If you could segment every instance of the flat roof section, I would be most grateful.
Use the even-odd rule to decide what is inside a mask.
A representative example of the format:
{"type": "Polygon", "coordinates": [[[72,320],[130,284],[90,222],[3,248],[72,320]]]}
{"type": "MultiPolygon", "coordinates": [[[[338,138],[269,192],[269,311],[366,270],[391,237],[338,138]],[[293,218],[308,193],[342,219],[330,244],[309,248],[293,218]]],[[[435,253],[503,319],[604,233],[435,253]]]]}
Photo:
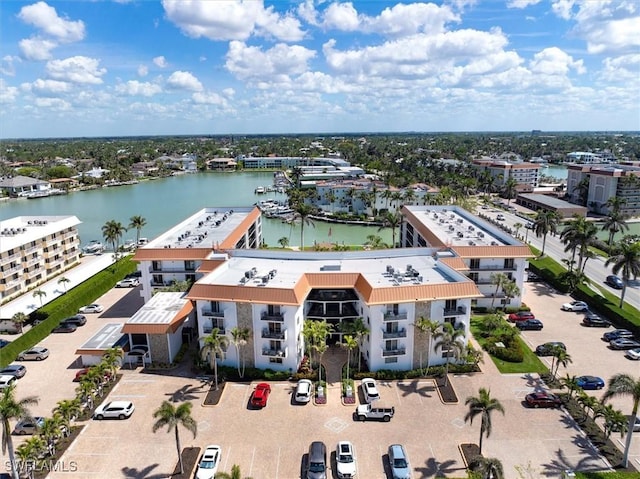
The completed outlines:
{"type": "Polygon", "coordinates": [[[554,196],[549,195],[530,193],[532,194],[519,194],[518,196],[528,200],[533,201],[539,204],[544,205],[548,207],[560,210],[568,208],[573,209],[580,208],[582,205],[577,205],[558,198],[554,196]]]}
{"type": "Polygon", "coordinates": [[[123,326],[121,323],[108,323],[102,327],[99,331],[83,344],[80,348],[76,350],[76,354],[83,355],[102,355],[107,350],[121,343],[121,341],[124,335],[122,330],[123,326]]]}
{"type": "Polygon", "coordinates": [[[0,252],[5,252],[62,230],[79,225],[82,222],[75,216],[50,216],[43,215],[39,216],[22,216],[0,221],[0,252]]]}
{"type": "Polygon", "coordinates": [[[223,242],[249,215],[253,211],[254,207],[208,207],[201,210],[145,245],[140,249],[177,248],[181,249],[196,248],[214,248],[218,244],[223,242]]]}
{"type": "Polygon", "coordinates": [[[193,307],[191,301],[187,299],[184,292],[161,292],[156,294],[126,322],[123,328],[123,332],[128,333],[139,333],[162,334],[169,332],[174,332],[191,311],[193,307]]]}

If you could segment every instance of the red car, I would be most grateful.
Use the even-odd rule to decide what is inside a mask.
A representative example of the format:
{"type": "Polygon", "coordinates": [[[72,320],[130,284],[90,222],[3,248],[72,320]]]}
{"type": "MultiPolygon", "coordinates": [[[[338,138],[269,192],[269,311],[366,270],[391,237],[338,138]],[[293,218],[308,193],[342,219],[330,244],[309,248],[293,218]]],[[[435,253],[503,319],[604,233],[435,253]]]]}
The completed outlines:
{"type": "Polygon", "coordinates": [[[561,401],[559,397],[551,393],[541,392],[535,392],[526,395],[525,400],[527,405],[531,407],[540,408],[552,408],[561,406],[561,401]]]}
{"type": "Polygon", "coordinates": [[[266,383],[259,383],[253,392],[250,402],[251,406],[258,407],[262,408],[266,406],[269,395],[271,391],[270,385],[266,383]]]}
{"type": "Polygon", "coordinates": [[[520,311],[513,313],[509,314],[508,319],[511,323],[512,322],[522,321],[530,319],[535,319],[535,315],[532,312],[528,311],[520,311]]]}

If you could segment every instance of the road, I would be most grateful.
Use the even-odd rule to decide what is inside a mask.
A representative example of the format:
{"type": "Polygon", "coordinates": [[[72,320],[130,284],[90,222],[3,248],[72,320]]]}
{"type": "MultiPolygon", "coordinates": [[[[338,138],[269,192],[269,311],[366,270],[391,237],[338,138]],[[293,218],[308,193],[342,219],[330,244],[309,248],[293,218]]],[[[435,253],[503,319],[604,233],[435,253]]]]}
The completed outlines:
{"type": "MultiPolygon", "coordinates": [[[[587,277],[591,280],[593,285],[597,285],[606,289],[619,299],[621,291],[610,287],[604,283],[606,276],[613,274],[610,267],[605,266],[605,259],[599,257],[588,260],[584,271],[587,277]]],[[[562,264],[562,259],[569,259],[569,254],[564,251],[565,246],[561,243],[559,235],[553,237],[550,233],[546,239],[545,254],[562,264]]],[[[506,212],[502,210],[492,209],[484,210],[479,208],[477,212],[495,219],[498,213],[503,215],[505,219],[501,222],[512,228],[515,223],[525,224],[525,220],[513,213],[506,212]]],[[[625,298],[625,302],[640,310],[640,281],[633,281],[633,279],[627,287],[625,298]]],[[[522,228],[519,233],[525,237],[525,241],[539,250],[542,250],[543,237],[537,237],[533,231],[522,228]]]]}

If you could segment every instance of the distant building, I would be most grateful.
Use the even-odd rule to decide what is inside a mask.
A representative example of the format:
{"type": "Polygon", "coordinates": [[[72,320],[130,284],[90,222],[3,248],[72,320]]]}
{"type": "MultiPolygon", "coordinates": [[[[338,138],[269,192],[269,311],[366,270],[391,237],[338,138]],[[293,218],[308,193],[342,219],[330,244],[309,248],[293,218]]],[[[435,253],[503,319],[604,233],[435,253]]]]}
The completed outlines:
{"type": "Polygon", "coordinates": [[[0,189],[6,196],[15,197],[25,197],[30,195],[28,194],[45,192],[51,189],[51,184],[50,182],[19,175],[19,176],[6,177],[0,178],[0,189]]]}
{"type": "Polygon", "coordinates": [[[600,154],[589,152],[584,152],[579,151],[575,152],[571,152],[566,155],[566,162],[570,163],[587,164],[593,164],[602,162],[602,158],[600,154]]]}
{"type": "Polygon", "coordinates": [[[100,168],[102,167],[93,167],[93,168],[84,172],[83,172],[81,176],[88,177],[95,179],[100,179],[104,176],[108,174],[111,170],[100,168]]]}
{"type": "Polygon", "coordinates": [[[288,169],[296,167],[311,166],[342,167],[349,167],[350,163],[339,158],[302,157],[279,157],[275,156],[259,157],[249,157],[242,155],[235,160],[242,163],[244,169],[268,168],[271,169],[288,169]]]}
{"type": "Polygon", "coordinates": [[[568,202],[551,195],[530,193],[523,193],[517,195],[516,203],[524,207],[534,211],[553,211],[557,213],[559,217],[565,219],[573,217],[574,215],[587,216],[587,208],[585,207],[568,202]]]}
{"type": "Polygon", "coordinates": [[[517,162],[487,158],[488,159],[479,159],[473,160],[472,166],[475,170],[484,171],[488,171],[494,179],[494,185],[499,189],[503,187],[511,177],[518,183],[517,190],[523,192],[531,192],[538,187],[539,181],[540,164],[535,163],[517,162]]]}
{"type": "Polygon", "coordinates": [[[232,158],[214,158],[206,161],[207,169],[217,171],[227,171],[236,170],[238,165],[237,161],[232,158]]]}

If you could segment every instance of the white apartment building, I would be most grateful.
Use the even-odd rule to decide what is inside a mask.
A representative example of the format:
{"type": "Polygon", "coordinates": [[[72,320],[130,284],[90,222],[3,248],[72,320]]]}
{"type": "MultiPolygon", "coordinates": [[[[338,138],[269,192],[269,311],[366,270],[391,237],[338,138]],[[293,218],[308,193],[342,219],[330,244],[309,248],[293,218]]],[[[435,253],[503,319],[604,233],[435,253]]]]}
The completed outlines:
{"type": "Polygon", "coordinates": [[[0,221],[0,298],[4,300],[13,298],[65,271],[78,263],[80,256],[80,241],[77,229],[80,222],[76,216],[23,216],[0,221]]]}
{"type": "Polygon", "coordinates": [[[524,192],[532,192],[539,184],[539,180],[540,164],[536,163],[518,162],[513,162],[488,158],[479,159],[473,160],[472,167],[477,170],[488,171],[495,180],[494,185],[498,188],[504,186],[509,178],[513,178],[517,182],[519,191],[524,192]]]}

